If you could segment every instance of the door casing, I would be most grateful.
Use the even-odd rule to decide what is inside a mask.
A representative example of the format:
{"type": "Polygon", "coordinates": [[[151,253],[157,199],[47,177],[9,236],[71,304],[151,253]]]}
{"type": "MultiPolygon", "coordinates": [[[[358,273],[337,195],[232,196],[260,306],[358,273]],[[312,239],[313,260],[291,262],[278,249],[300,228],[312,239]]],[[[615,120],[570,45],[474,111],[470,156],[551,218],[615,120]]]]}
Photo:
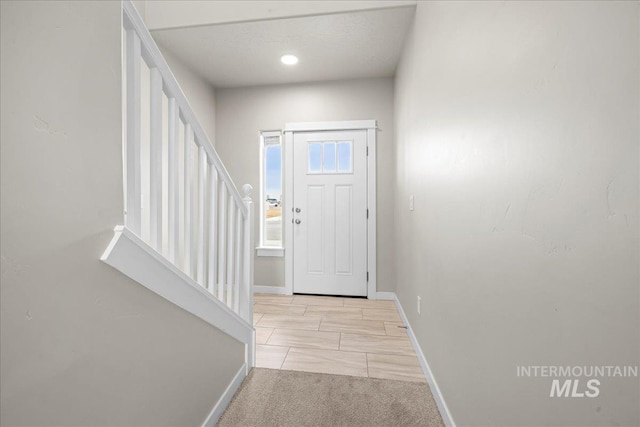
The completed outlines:
{"type": "Polygon", "coordinates": [[[376,165],[376,135],[377,127],[376,120],[361,120],[357,121],[317,122],[287,123],[284,129],[284,150],[283,154],[284,176],[283,224],[285,257],[285,293],[289,295],[293,294],[293,235],[292,231],[293,187],[293,152],[294,134],[304,132],[342,131],[347,130],[365,130],[367,135],[367,207],[368,211],[367,232],[367,269],[368,273],[367,294],[367,299],[377,299],[376,270],[377,263],[376,252],[377,248],[376,235],[376,187],[377,172],[376,165]]]}

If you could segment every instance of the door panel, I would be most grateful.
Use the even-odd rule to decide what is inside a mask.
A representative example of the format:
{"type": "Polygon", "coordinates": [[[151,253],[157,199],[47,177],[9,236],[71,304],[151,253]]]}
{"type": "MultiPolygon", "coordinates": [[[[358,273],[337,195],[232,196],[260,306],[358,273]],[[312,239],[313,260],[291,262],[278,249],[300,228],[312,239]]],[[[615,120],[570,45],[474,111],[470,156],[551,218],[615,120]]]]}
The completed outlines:
{"type": "Polygon", "coordinates": [[[366,296],[367,288],[366,278],[367,262],[367,190],[366,131],[331,131],[333,132],[294,133],[293,153],[294,169],[293,185],[294,191],[293,233],[294,251],[294,292],[334,295],[366,296]]]}
{"type": "Polygon", "coordinates": [[[324,186],[317,185],[307,187],[307,198],[306,215],[307,223],[306,227],[307,231],[307,250],[305,255],[307,267],[307,272],[313,274],[324,274],[323,262],[324,244],[325,207],[324,186]]]}
{"type": "Polygon", "coordinates": [[[335,223],[335,272],[339,275],[353,275],[352,243],[354,237],[352,224],[353,220],[352,210],[353,200],[352,193],[353,185],[337,185],[335,188],[335,218],[337,219],[335,223]]]}

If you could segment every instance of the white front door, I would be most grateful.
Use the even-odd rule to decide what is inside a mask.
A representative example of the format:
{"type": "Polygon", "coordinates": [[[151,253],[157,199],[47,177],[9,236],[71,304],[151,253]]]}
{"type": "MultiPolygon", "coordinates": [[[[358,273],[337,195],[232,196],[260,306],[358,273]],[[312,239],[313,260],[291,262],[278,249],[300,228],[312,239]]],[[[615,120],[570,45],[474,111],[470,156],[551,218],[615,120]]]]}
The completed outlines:
{"type": "Polygon", "coordinates": [[[367,132],[363,130],[338,131],[295,133],[293,140],[293,248],[293,293],[356,296],[367,296],[367,132]]]}

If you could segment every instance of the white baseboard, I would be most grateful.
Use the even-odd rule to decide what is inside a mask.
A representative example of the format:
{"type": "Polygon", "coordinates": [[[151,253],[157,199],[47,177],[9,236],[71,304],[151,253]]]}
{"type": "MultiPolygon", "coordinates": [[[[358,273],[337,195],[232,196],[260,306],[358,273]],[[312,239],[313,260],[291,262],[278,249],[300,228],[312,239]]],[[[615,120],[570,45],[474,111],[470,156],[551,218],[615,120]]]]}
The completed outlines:
{"type": "Polygon", "coordinates": [[[395,293],[393,292],[376,292],[376,299],[379,300],[391,300],[396,301],[397,298],[395,293]]]}
{"type": "Polygon", "coordinates": [[[286,289],[285,287],[271,286],[259,286],[253,285],[254,293],[273,294],[287,295],[286,289]]]}
{"type": "MultiPolygon", "coordinates": [[[[382,298],[378,297],[378,299],[393,299],[395,302],[400,315],[403,322],[407,328],[407,333],[415,351],[424,374],[438,408],[443,419],[444,424],[448,427],[456,427],[455,423],[431,370],[422,350],[419,345],[404,311],[395,293],[391,292],[383,292],[382,294],[392,294],[393,298],[382,298]]],[[[379,291],[377,295],[381,294],[379,291]]]]}
{"type": "Polygon", "coordinates": [[[231,400],[242,383],[247,374],[246,364],[244,364],[237,373],[210,413],[203,424],[203,427],[214,427],[226,409],[231,400]]]}

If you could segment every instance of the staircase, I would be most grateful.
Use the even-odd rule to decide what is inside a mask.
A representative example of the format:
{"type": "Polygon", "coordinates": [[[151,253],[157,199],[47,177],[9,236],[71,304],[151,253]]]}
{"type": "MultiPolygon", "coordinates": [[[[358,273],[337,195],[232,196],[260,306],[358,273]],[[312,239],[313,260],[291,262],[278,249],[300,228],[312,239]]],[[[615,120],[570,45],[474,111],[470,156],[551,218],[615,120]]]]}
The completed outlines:
{"type": "Polygon", "coordinates": [[[254,329],[252,325],[253,241],[253,210],[250,185],[244,185],[242,197],[196,118],[184,94],[135,8],[129,0],[122,2],[123,22],[124,142],[123,146],[125,215],[124,224],[116,227],[114,237],[100,259],[132,279],[245,344],[245,363],[238,384],[254,364],[254,329]]]}

